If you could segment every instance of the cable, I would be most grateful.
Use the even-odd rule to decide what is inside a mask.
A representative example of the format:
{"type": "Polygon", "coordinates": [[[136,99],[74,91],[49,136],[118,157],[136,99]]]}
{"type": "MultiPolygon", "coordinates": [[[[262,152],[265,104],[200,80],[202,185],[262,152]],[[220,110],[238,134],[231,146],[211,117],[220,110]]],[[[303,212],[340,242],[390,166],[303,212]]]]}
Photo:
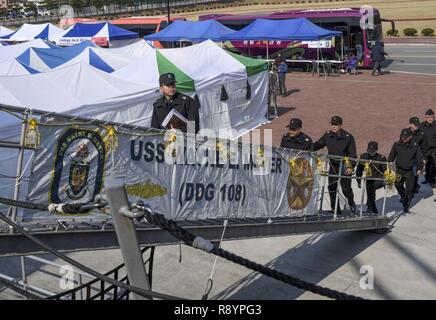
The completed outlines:
{"type": "Polygon", "coordinates": [[[7,223],[17,231],[31,240],[47,251],[51,253],[74,266],[91,275],[99,279],[119,287],[135,293],[141,296],[149,298],[156,298],[170,300],[182,300],[182,298],[168,295],[136,287],[117,281],[81,264],[62,253],[61,253],[47,245],[32,235],[28,233],[23,229],[4,215],[0,213],[0,219],[7,223]]]}
{"type": "MultiPolygon", "coordinates": [[[[213,280],[214,272],[217,262],[218,256],[216,256],[214,262],[213,267],[211,271],[211,273],[208,279],[204,295],[203,294],[202,300],[207,300],[211,290],[212,290],[213,284],[213,280]]],[[[223,230],[219,244],[219,247],[221,247],[224,237],[226,229],[228,222],[228,218],[226,218],[223,223],[223,230]]]]}

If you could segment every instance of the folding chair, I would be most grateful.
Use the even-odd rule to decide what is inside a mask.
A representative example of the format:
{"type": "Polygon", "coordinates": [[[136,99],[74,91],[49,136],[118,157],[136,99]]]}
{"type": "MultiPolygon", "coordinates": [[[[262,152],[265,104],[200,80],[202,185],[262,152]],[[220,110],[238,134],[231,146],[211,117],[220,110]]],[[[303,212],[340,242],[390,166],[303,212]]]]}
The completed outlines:
{"type": "Polygon", "coordinates": [[[318,74],[319,74],[319,68],[322,67],[323,69],[324,75],[327,76],[326,71],[325,63],[320,63],[316,61],[312,61],[312,76],[314,76],[315,72],[318,74]]]}

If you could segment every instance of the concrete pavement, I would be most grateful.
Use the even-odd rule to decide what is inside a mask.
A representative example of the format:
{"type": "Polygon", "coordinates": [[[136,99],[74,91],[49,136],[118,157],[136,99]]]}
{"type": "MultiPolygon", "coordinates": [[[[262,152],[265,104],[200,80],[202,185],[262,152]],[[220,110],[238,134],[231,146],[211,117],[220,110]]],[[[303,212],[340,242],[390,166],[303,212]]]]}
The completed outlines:
{"type": "Polygon", "coordinates": [[[389,55],[383,65],[383,68],[392,72],[411,73],[419,73],[432,75],[436,75],[436,44],[400,44],[396,45],[385,44],[385,50],[389,55]]]}

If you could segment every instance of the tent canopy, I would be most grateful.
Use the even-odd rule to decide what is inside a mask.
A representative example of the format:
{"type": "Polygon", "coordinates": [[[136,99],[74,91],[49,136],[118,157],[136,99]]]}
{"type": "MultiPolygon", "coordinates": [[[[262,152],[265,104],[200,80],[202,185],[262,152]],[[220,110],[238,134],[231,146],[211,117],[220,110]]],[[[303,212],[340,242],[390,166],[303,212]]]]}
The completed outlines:
{"type": "Polygon", "coordinates": [[[56,68],[62,66],[71,65],[81,61],[105,72],[112,72],[131,63],[131,62],[144,57],[153,50],[143,39],[138,41],[130,45],[118,48],[101,48],[88,41],[83,42],[70,47],[51,49],[44,49],[32,48],[27,50],[17,58],[20,62],[41,72],[56,68]]]}
{"type": "Polygon", "coordinates": [[[0,75],[9,75],[7,76],[19,75],[34,74],[39,72],[35,70],[22,63],[16,59],[11,59],[4,61],[0,62],[0,75]]]}
{"type": "Polygon", "coordinates": [[[168,49],[155,49],[153,53],[114,72],[113,75],[117,77],[138,83],[152,83],[158,86],[159,75],[168,72],[172,72],[176,75],[178,89],[185,92],[191,92],[205,87],[238,79],[244,79],[247,77],[267,70],[266,62],[259,60],[230,54],[221,48],[212,41],[210,40],[195,45],[182,48],[168,49]],[[199,63],[192,63],[194,61],[199,63]]]}
{"type": "Polygon", "coordinates": [[[223,25],[219,22],[215,20],[197,21],[183,21],[179,20],[172,23],[160,32],[143,37],[147,40],[170,41],[185,41],[200,42],[206,40],[219,41],[223,41],[223,37],[230,34],[235,33],[235,30],[229,28],[223,25]]]}
{"type": "Polygon", "coordinates": [[[4,46],[0,47],[0,61],[3,61],[17,58],[19,56],[24,52],[30,48],[52,48],[56,47],[40,39],[36,39],[36,40],[31,41],[13,45],[4,46]]]}
{"type": "Polygon", "coordinates": [[[324,39],[342,35],[342,33],[337,31],[333,31],[319,27],[307,19],[305,18],[299,18],[295,19],[278,20],[268,19],[257,19],[244,28],[234,33],[224,36],[225,40],[291,40],[310,41],[324,39]]]}
{"type": "MultiPolygon", "coordinates": [[[[47,72],[30,75],[14,76],[0,76],[0,104],[44,110],[124,123],[138,124],[146,127],[151,125],[153,105],[159,95],[159,74],[173,72],[176,76],[178,89],[192,96],[196,95],[200,106],[200,127],[224,133],[224,137],[235,138],[266,122],[265,114],[267,109],[268,87],[268,74],[266,62],[249,59],[237,59],[210,40],[190,47],[173,49],[153,49],[142,58],[135,61],[123,68],[110,74],[97,69],[82,61],[70,65],[64,64],[47,72]],[[220,98],[224,89],[228,98],[220,98]]],[[[97,49],[110,51],[114,49],[87,47],[86,50],[97,49]]]]}
{"type": "Polygon", "coordinates": [[[50,23],[45,23],[43,24],[23,24],[19,29],[12,33],[4,36],[1,36],[0,39],[4,41],[28,41],[36,39],[52,40],[55,36],[65,31],[50,23]]]}
{"type": "Polygon", "coordinates": [[[139,34],[138,33],[129,31],[114,25],[108,22],[102,23],[77,23],[68,29],[59,37],[55,40],[57,44],[64,45],[71,45],[88,40],[90,40],[93,38],[104,38],[108,41],[120,40],[138,38],[139,34]]]}
{"type": "Polygon", "coordinates": [[[44,110],[61,113],[67,113],[95,117],[102,113],[106,113],[115,108],[125,107],[129,104],[146,100],[149,94],[155,91],[155,87],[151,88],[144,85],[139,85],[115,78],[82,62],[79,62],[73,65],[39,74],[16,76],[0,76],[0,103],[7,105],[44,110]]]}
{"type": "Polygon", "coordinates": [[[1,26],[0,27],[0,37],[6,36],[13,33],[14,31],[8,28],[1,26]]]}

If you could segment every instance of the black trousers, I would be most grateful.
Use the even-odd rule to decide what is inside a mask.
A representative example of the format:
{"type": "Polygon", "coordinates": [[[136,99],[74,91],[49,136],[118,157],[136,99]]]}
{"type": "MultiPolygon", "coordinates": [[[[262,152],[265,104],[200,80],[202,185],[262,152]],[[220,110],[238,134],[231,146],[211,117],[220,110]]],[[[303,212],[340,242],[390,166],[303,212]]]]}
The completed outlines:
{"type": "MultiPolygon", "coordinates": [[[[351,185],[352,179],[348,178],[341,178],[340,184],[342,191],[344,195],[347,199],[350,206],[355,206],[353,190],[352,191],[351,185]]],[[[334,211],[335,207],[336,200],[337,194],[337,187],[339,178],[329,176],[328,181],[328,187],[331,205],[332,211],[334,211]]],[[[330,165],[329,174],[334,175],[339,175],[339,165],[330,165]]],[[[341,175],[344,175],[344,169],[341,175]]]]}
{"type": "Polygon", "coordinates": [[[370,209],[374,212],[378,212],[376,205],[376,190],[377,190],[383,187],[384,185],[383,181],[366,180],[366,184],[367,200],[367,205],[368,209],[370,209]]]}
{"type": "Polygon", "coordinates": [[[430,182],[435,182],[436,172],[436,150],[432,150],[432,151],[429,156],[427,156],[426,170],[425,179],[426,180],[430,182]]]}
{"type": "Polygon", "coordinates": [[[398,173],[400,174],[401,178],[399,181],[395,182],[395,186],[401,198],[402,201],[406,200],[409,204],[412,199],[414,195],[415,183],[415,176],[412,169],[411,171],[399,171],[398,173]]]}
{"type": "Polygon", "coordinates": [[[381,61],[374,61],[373,69],[372,74],[375,74],[376,71],[378,71],[380,75],[381,73],[381,61]]]}

